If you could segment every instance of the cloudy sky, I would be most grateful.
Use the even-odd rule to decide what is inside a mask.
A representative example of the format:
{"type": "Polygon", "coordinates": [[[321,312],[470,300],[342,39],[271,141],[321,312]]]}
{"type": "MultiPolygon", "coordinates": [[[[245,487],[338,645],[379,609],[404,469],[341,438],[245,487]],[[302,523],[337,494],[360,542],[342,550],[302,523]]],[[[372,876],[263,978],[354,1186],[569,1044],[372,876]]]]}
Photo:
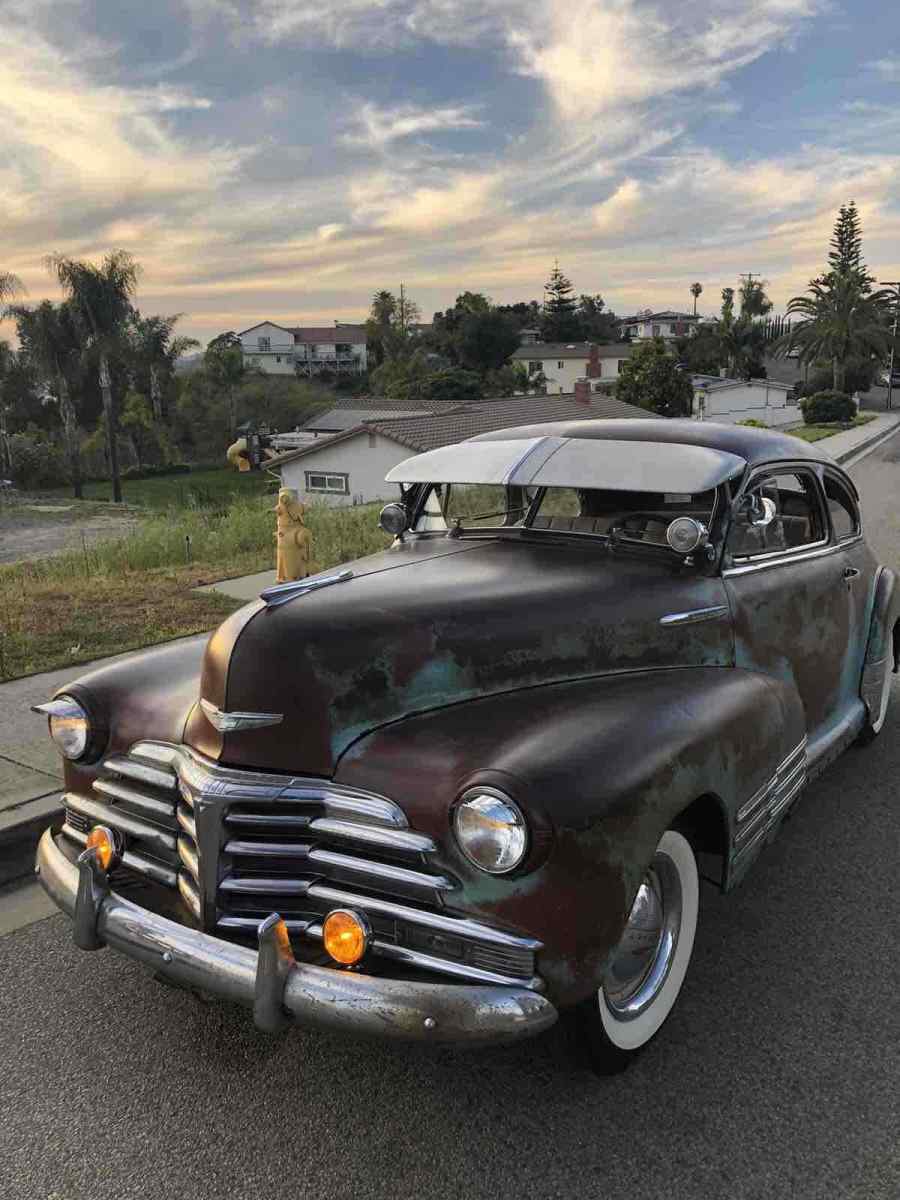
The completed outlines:
{"type": "Polygon", "coordinates": [[[363,317],[373,290],[405,284],[427,317],[465,289],[484,291],[500,302],[538,297],[555,257],[580,291],[602,293],[614,310],[690,304],[689,283],[702,281],[701,309],[714,310],[720,290],[744,270],[763,273],[779,306],[820,268],[837,205],[853,196],[862,211],[867,259],[881,277],[900,278],[900,5],[879,0],[322,0],[0,0],[0,268],[20,274],[32,299],[53,294],[41,258],[51,250],[91,258],[117,246],[133,251],[143,265],[141,311],[184,312],[183,330],[203,339],[263,319],[314,324],[363,317]]]}

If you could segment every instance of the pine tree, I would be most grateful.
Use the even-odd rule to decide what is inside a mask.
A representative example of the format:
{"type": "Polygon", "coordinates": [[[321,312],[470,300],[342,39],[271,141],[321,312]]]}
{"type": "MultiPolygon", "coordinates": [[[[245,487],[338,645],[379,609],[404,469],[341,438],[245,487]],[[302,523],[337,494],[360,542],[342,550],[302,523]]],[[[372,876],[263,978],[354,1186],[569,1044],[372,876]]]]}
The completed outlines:
{"type": "Polygon", "coordinates": [[[576,310],[577,303],[571,281],[561,272],[557,261],[545,286],[545,296],[542,319],[542,332],[545,342],[575,340],[581,332],[576,310]]]}
{"type": "Polygon", "coordinates": [[[855,201],[851,200],[848,204],[842,205],[835,223],[828,260],[830,269],[825,278],[827,280],[850,272],[856,276],[860,292],[864,294],[870,293],[874,277],[870,275],[863,260],[861,251],[862,233],[859,216],[855,201]]]}

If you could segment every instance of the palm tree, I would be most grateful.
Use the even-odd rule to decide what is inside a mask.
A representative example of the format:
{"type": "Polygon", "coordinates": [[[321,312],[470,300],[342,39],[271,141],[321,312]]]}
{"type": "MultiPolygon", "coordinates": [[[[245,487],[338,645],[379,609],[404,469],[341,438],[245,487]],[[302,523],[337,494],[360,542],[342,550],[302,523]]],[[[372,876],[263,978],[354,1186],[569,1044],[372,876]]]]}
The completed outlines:
{"type": "Polygon", "coordinates": [[[703,290],[702,284],[698,282],[693,282],[690,287],[690,292],[693,298],[693,315],[697,316],[697,301],[703,290]]]}
{"type": "Polygon", "coordinates": [[[34,309],[21,305],[11,305],[7,311],[15,320],[22,350],[37,372],[56,392],[75,498],[82,498],[77,412],[72,397],[72,384],[77,380],[82,360],[82,339],[75,313],[68,301],[58,306],[46,299],[34,309]]]}
{"type": "Polygon", "coordinates": [[[128,330],[129,352],[132,368],[133,383],[142,394],[149,394],[154,420],[159,423],[164,419],[162,397],[164,383],[172,374],[178,358],[188,350],[201,345],[197,340],[183,336],[173,336],[175,326],[183,314],[176,314],[168,317],[158,316],[142,317],[136,309],[131,317],[128,330]]]}
{"type": "Polygon", "coordinates": [[[861,288],[858,275],[850,270],[811,281],[808,294],[792,298],[787,309],[787,316],[797,315],[803,317],[778,344],[777,352],[784,356],[791,348],[798,347],[801,366],[820,359],[831,360],[834,391],[843,391],[848,360],[855,357],[883,359],[888,352],[891,340],[889,317],[891,294],[884,290],[868,294],[861,288]]]}
{"type": "Polygon", "coordinates": [[[126,323],[132,311],[131,302],[137,287],[139,268],[133,257],[127,251],[117,250],[107,255],[100,266],[54,254],[47,259],[47,266],[56,276],[86,337],[87,347],[97,355],[99,381],[106,424],[107,449],[114,502],[121,503],[122,495],[116,440],[117,428],[117,414],[110,373],[110,356],[121,343],[126,323]]]}

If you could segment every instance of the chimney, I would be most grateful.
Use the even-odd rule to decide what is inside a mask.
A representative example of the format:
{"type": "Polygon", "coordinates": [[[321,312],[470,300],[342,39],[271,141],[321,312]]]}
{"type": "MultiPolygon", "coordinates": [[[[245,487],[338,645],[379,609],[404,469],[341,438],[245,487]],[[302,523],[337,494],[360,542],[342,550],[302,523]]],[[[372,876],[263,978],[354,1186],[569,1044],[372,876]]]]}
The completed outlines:
{"type": "Polygon", "coordinates": [[[586,370],[586,374],[589,379],[595,379],[601,377],[601,370],[598,345],[592,342],[589,347],[589,358],[586,370]]]}
{"type": "Polygon", "coordinates": [[[591,387],[589,378],[582,378],[574,381],[574,399],[576,403],[589,406],[591,402],[591,387]]]}

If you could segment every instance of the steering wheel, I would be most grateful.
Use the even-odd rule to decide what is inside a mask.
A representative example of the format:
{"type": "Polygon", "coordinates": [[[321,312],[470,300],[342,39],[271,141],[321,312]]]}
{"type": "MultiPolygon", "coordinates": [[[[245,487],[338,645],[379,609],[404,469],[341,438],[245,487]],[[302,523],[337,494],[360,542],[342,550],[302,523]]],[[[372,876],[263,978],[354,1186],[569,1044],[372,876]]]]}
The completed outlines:
{"type": "Polygon", "coordinates": [[[670,523],[670,518],[661,517],[658,513],[645,511],[629,512],[621,522],[614,525],[610,532],[615,536],[624,536],[636,540],[643,540],[650,525],[658,525],[665,531],[670,523]]]}

